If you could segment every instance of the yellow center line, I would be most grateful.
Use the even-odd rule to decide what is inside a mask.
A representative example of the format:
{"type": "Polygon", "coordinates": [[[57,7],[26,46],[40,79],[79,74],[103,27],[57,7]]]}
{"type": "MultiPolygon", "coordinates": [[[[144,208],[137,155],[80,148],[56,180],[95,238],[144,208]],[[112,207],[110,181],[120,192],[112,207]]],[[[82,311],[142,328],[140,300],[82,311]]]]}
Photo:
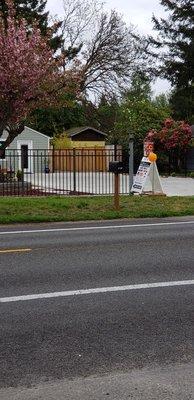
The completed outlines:
{"type": "Polygon", "coordinates": [[[3,252],[3,254],[8,253],[23,252],[28,252],[32,250],[33,249],[28,248],[24,249],[20,248],[22,249],[8,249],[0,250],[1,255],[3,252]]]}

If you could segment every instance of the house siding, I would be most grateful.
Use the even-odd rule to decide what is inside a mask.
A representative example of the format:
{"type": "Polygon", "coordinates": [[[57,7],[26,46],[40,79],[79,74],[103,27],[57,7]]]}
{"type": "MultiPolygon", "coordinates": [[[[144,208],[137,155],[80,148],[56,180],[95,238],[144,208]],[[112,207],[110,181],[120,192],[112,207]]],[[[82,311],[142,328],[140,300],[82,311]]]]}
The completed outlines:
{"type": "Polygon", "coordinates": [[[101,147],[105,147],[105,141],[76,141],[72,140],[72,147],[79,148],[90,148],[101,147]]]}

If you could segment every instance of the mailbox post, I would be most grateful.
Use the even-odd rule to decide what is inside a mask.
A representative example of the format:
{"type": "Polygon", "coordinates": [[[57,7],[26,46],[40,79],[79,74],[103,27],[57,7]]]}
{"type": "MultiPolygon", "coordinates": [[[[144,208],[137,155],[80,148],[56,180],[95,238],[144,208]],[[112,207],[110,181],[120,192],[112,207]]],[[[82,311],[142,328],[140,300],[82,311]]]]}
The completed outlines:
{"type": "Polygon", "coordinates": [[[119,186],[120,182],[119,175],[120,174],[116,173],[114,175],[114,184],[115,188],[114,195],[114,206],[116,211],[118,211],[120,207],[119,200],[119,186]]]}
{"type": "Polygon", "coordinates": [[[120,207],[119,202],[119,191],[120,183],[119,174],[122,173],[123,169],[123,163],[118,161],[114,161],[109,163],[109,172],[115,173],[114,174],[114,206],[117,211],[118,211],[120,207]]]}

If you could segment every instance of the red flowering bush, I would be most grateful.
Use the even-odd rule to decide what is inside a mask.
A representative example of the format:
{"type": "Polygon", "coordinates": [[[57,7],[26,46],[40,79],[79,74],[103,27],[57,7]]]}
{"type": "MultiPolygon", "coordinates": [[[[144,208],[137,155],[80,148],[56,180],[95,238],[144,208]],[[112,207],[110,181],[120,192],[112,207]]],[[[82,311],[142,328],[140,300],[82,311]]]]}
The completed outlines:
{"type": "Polygon", "coordinates": [[[164,121],[162,129],[159,131],[152,130],[147,133],[145,140],[153,141],[155,145],[155,150],[160,152],[161,167],[163,168],[167,158],[168,158],[168,171],[170,171],[172,166],[173,170],[179,171],[183,169],[185,170],[186,150],[191,144],[191,127],[184,121],[176,121],[170,118],[169,118],[164,121]]]}
{"type": "Polygon", "coordinates": [[[172,149],[186,149],[189,145],[191,141],[191,128],[188,124],[183,121],[175,121],[172,119],[168,119],[164,122],[164,126],[162,129],[159,133],[159,139],[163,145],[165,149],[169,150],[172,149]]]}
{"type": "Polygon", "coordinates": [[[184,150],[189,147],[189,146],[191,142],[191,128],[186,122],[182,121],[176,121],[170,118],[169,118],[164,121],[164,125],[162,129],[158,132],[153,130],[149,131],[146,136],[146,140],[154,141],[154,142],[160,144],[158,145],[162,145],[163,150],[171,150],[175,149],[180,150],[184,150]]]}

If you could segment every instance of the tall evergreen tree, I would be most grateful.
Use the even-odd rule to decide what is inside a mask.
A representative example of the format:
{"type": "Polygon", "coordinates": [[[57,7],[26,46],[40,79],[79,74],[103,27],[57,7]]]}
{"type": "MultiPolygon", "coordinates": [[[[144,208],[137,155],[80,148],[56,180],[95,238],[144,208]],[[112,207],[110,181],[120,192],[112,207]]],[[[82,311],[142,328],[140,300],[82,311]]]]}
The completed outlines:
{"type": "MultiPolygon", "coordinates": [[[[45,36],[49,27],[49,13],[45,9],[47,0],[13,0],[14,5],[17,19],[24,18],[28,22],[29,26],[36,20],[43,36],[45,36]]],[[[61,46],[62,40],[62,36],[57,34],[58,29],[61,25],[60,21],[54,30],[52,39],[51,40],[51,46],[55,51],[61,46]]],[[[0,12],[2,15],[6,24],[7,17],[8,13],[7,0],[0,0],[0,12]]]]}
{"type": "Polygon", "coordinates": [[[173,93],[171,99],[171,103],[175,113],[175,116],[186,119],[193,123],[194,111],[194,0],[160,0],[161,5],[165,7],[165,10],[169,12],[167,18],[158,19],[154,16],[153,18],[154,28],[158,33],[158,38],[150,38],[150,43],[157,49],[155,55],[160,62],[159,68],[157,70],[158,75],[168,79],[171,83],[173,88],[173,93]]]}

